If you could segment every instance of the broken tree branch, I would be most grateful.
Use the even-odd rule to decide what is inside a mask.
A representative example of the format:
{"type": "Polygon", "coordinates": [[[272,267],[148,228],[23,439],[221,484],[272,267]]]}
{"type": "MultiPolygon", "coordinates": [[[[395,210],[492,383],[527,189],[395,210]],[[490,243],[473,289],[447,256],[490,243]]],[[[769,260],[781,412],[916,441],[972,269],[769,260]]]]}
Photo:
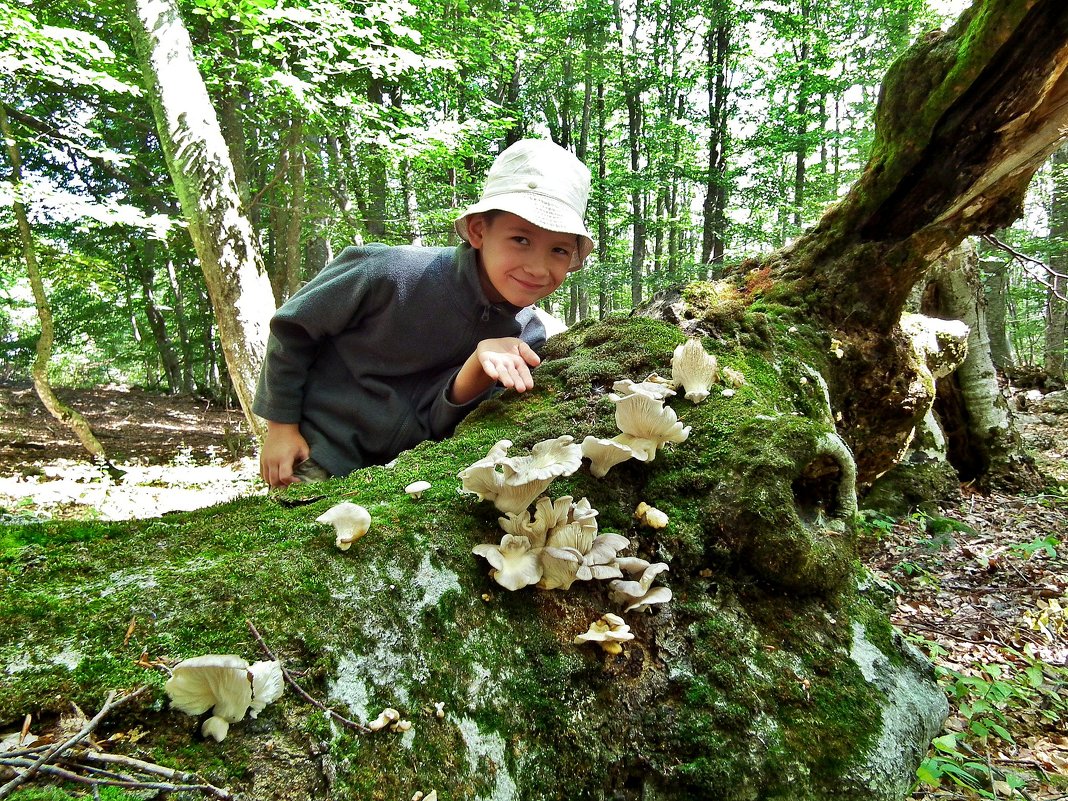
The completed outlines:
{"type": "Polygon", "coordinates": [[[342,716],[331,708],[314,698],[298,685],[290,673],[267,645],[251,620],[246,620],[247,626],[266,656],[273,661],[279,662],[283,676],[287,682],[301,698],[326,713],[328,717],[346,727],[361,733],[370,733],[371,730],[364,726],[342,716]]]}

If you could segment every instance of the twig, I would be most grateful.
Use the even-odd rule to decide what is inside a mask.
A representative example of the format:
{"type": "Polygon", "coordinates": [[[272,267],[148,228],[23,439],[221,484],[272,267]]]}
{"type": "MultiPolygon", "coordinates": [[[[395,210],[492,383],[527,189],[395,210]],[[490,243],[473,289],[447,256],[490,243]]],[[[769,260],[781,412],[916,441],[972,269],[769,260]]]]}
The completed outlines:
{"type": "Polygon", "coordinates": [[[90,734],[104,717],[113,709],[141,695],[150,688],[147,684],[129,694],[114,700],[115,691],[110,692],[104,705],[94,718],[86,723],[78,733],[64,742],[56,744],[43,753],[38,759],[6,784],[0,787],[0,799],[7,798],[21,785],[33,777],[43,766],[52,762],[58,754],[68,750],[90,734]]]}
{"type": "Polygon", "coordinates": [[[208,784],[184,784],[140,781],[135,779],[119,779],[87,777],[75,772],[52,764],[39,766],[37,772],[77,783],[90,785],[95,788],[101,786],[111,786],[129,789],[148,789],[171,793],[193,791],[204,792],[221,799],[231,799],[232,795],[227,790],[208,784]]]}
{"type": "Polygon", "coordinates": [[[370,733],[371,730],[364,726],[342,716],[326,705],[311,696],[297,684],[288,670],[281,663],[269,648],[251,620],[246,620],[247,626],[265,654],[270,660],[279,662],[283,676],[287,682],[301,698],[324,712],[331,718],[347,728],[363,733],[370,733]]]}
{"type": "Polygon", "coordinates": [[[995,247],[1004,251],[1009,254],[1020,263],[1024,270],[1030,276],[1045,287],[1056,297],[1062,301],[1068,302],[1068,298],[1052,283],[1045,280],[1039,275],[1027,268],[1029,263],[1039,266],[1056,279],[1064,279],[1068,276],[1058,272],[1048,265],[1040,261],[1021,253],[992,235],[988,234],[981,237],[995,247]]]}

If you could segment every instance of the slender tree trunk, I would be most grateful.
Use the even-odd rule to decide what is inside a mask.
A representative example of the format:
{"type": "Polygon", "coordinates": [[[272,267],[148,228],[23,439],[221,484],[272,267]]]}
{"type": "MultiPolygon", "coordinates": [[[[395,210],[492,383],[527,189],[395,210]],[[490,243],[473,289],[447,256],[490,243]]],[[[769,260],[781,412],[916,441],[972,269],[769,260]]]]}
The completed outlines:
{"type": "Polygon", "coordinates": [[[250,223],[242,211],[233,165],[219,123],[193,56],[190,39],[173,0],[128,0],[128,17],[167,164],[200,261],[219,328],[219,337],[236,397],[253,431],[260,432],[263,426],[252,412],[252,402],[275,302],[250,223]]]}
{"type": "Polygon", "coordinates": [[[1015,359],[1006,321],[1008,309],[1008,261],[995,258],[983,261],[982,267],[987,276],[985,291],[985,297],[987,312],[987,325],[990,341],[990,355],[995,366],[1001,373],[1010,373],[1015,365],[1015,359]]]}
{"type": "Polygon", "coordinates": [[[1044,366],[1046,374],[1055,381],[1063,383],[1065,379],[1066,312],[1068,305],[1064,299],[1068,288],[1068,209],[1068,147],[1062,146],[1052,156],[1053,186],[1050,219],[1050,248],[1049,265],[1052,271],[1049,277],[1050,288],[1047,293],[1045,316],[1044,349],[1044,366]]]}
{"type": "Polygon", "coordinates": [[[55,393],[49,379],[49,370],[54,344],[54,321],[43,278],[38,265],[32,233],[25,206],[17,194],[22,188],[22,166],[20,150],[10,125],[5,104],[0,103],[0,132],[3,136],[11,166],[12,180],[16,193],[13,207],[25,262],[41,330],[36,345],[35,359],[31,369],[32,380],[37,394],[48,412],[59,422],[71,430],[91,457],[117,479],[124,474],[108,461],[105,450],[82,415],[62,402],[55,393]]]}
{"type": "Polygon", "coordinates": [[[728,98],[727,86],[731,29],[729,23],[729,14],[725,8],[717,8],[716,18],[710,24],[706,40],[708,95],[708,114],[711,133],[708,146],[708,170],[703,207],[704,214],[701,259],[704,264],[722,264],[725,247],[726,210],[727,193],[726,154],[728,137],[727,120],[728,98]]]}
{"type": "Polygon", "coordinates": [[[180,392],[182,388],[181,372],[179,360],[167,334],[165,319],[155,300],[154,288],[155,278],[153,263],[155,249],[152,240],[131,243],[130,255],[140,288],[142,301],[168,386],[168,390],[172,395],[180,392]]]}

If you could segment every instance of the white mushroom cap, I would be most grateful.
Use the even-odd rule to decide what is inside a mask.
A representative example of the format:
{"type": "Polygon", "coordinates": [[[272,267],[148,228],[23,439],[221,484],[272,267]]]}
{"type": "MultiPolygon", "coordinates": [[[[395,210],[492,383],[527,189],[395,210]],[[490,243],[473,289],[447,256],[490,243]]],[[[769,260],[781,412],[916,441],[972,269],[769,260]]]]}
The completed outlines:
{"type": "Polygon", "coordinates": [[[629,379],[622,379],[613,383],[613,391],[621,395],[638,393],[647,395],[654,399],[663,400],[676,394],[674,388],[668,383],[654,374],[642,382],[636,383],[629,379]]]}
{"type": "Polygon", "coordinates": [[[284,679],[280,662],[276,661],[259,661],[254,663],[249,667],[248,671],[252,678],[253,695],[249,711],[250,717],[256,718],[266,705],[278,699],[283,694],[284,686],[284,679]]]}
{"type": "Polygon", "coordinates": [[[652,605],[666,603],[672,599],[672,594],[671,589],[661,586],[651,588],[648,592],[635,602],[625,607],[624,611],[647,611],[652,605]]]}
{"type": "Polygon", "coordinates": [[[422,493],[429,489],[431,486],[430,482],[423,480],[419,480],[411,483],[405,487],[405,491],[409,496],[417,499],[421,497],[422,493]]]}
{"type": "Polygon", "coordinates": [[[380,713],[376,719],[367,724],[367,728],[373,731],[378,731],[390,724],[400,720],[400,714],[397,710],[387,707],[380,713]]]}
{"type": "Polygon", "coordinates": [[[348,550],[353,542],[365,535],[369,529],[371,522],[371,517],[366,508],[349,502],[344,502],[334,506],[318,517],[315,521],[333,526],[336,534],[335,543],[340,550],[348,550]]]}
{"type": "Polygon", "coordinates": [[[538,582],[542,577],[543,569],[539,557],[541,549],[533,549],[527,537],[505,534],[499,545],[481,544],[474,547],[472,552],[487,559],[493,568],[491,575],[496,582],[507,589],[514,591],[538,582]]]}
{"type": "Polygon", "coordinates": [[[506,484],[523,484],[535,480],[541,480],[570,475],[581,467],[581,449],[571,436],[564,435],[553,439],[542,440],[534,445],[529,456],[505,458],[500,461],[504,470],[506,484]]]}
{"type": "Polygon", "coordinates": [[[699,339],[689,338],[687,342],[675,348],[672,360],[672,379],[675,384],[683,386],[686,398],[697,403],[708,397],[711,386],[716,381],[718,364],[715,356],[707,353],[699,339]]]}
{"type": "Polygon", "coordinates": [[[614,439],[605,439],[588,436],[582,441],[582,455],[591,461],[590,470],[592,475],[596,478],[603,478],[613,466],[634,457],[634,453],[630,447],[614,439]]]}
{"type": "Polygon", "coordinates": [[[229,724],[241,721],[252,702],[253,682],[248,663],[239,656],[210,654],[185,660],[176,665],[165,686],[165,690],[170,698],[172,707],[194,716],[202,714],[209,709],[213,709],[213,720],[217,718],[227,725],[223,726],[219,723],[205,723],[205,732],[219,740],[224,739],[229,724]]]}
{"type": "Polygon", "coordinates": [[[623,434],[614,438],[615,442],[628,446],[632,451],[635,458],[641,461],[652,461],[658,448],[667,442],[681,443],[686,440],[691,428],[680,423],[673,409],[665,406],[662,402],[641,394],[622,396],[610,394],[609,399],[616,403],[615,421],[623,434]]]}

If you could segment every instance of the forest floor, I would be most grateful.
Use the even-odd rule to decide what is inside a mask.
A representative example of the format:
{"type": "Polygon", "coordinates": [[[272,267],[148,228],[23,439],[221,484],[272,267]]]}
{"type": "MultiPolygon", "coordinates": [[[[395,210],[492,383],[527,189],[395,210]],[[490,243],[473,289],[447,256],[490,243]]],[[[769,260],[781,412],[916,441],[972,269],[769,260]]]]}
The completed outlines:
{"type": "MultiPolygon", "coordinates": [[[[869,515],[862,536],[862,559],[896,591],[894,623],[930,658],[951,701],[952,714],[920,772],[931,781],[918,787],[915,799],[1021,798],[1048,801],[1068,799],[1068,393],[1019,401],[1029,407],[1016,420],[1049,487],[1035,495],[982,494],[965,487],[959,502],[935,515],[916,513],[901,519],[869,515]]],[[[113,519],[156,516],[172,510],[194,509],[265,490],[257,475],[253,442],[242,431],[242,413],[186,397],[169,397],[125,389],[60,390],[59,395],[87,418],[114,462],[127,473],[120,482],[85,461],[77,441],[42,408],[31,386],[0,386],[0,523],[51,517],[113,519]]]]}

